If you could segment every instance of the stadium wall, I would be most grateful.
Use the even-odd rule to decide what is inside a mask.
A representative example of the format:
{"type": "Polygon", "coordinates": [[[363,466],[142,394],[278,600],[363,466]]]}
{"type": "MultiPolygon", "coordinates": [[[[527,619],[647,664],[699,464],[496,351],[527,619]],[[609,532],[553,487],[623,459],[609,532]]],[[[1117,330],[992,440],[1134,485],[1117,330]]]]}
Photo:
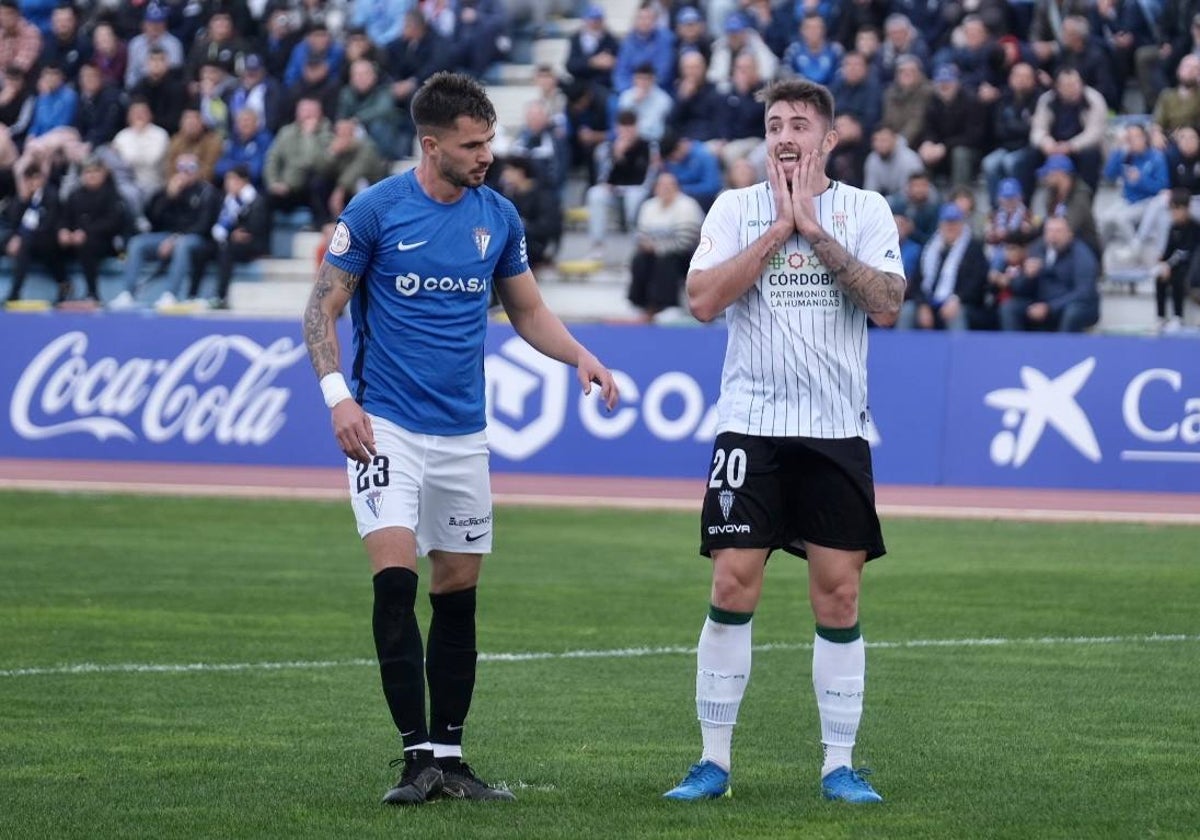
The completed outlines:
{"type": "MultiPolygon", "coordinates": [[[[876,475],[880,483],[1198,492],[1200,488],[1200,355],[1191,341],[1134,337],[979,334],[911,334],[876,331],[872,336],[869,362],[876,475]]],[[[15,458],[320,466],[341,463],[296,322],[102,315],[0,313],[5,345],[0,376],[8,407],[0,424],[0,457],[15,458]]],[[[595,397],[582,397],[573,371],[532,351],[505,325],[490,325],[485,354],[493,469],[497,472],[650,477],[698,477],[710,461],[724,330],[579,324],[572,329],[617,373],[623,394],[621,407],[607,414],[595,397]]],[[[343,348],[349,348],[348,323],[341,323],[343,348]]]]}

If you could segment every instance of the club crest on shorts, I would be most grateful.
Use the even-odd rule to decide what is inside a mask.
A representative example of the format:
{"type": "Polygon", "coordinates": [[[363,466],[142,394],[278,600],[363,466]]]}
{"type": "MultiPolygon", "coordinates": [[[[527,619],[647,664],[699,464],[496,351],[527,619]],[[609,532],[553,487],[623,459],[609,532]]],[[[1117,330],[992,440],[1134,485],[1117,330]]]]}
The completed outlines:
{"type": "Polygon", "coordinates": [[[724,519],[728,521],[735,496],[734,492],[728,489],[723,489],[718,494],[718,499],[724,519]]]}
{"type": "Polygon", "coordinates": [[[484,259],[491,239],[491,234],[489,229],[481,227],[473,229],[473,239],[481,259],[484,259]]]}
{"type": "Polygon", "coordinates": [[[379,518],[382,504],[382,492],[376,488],[366,494],[366,504],[377,519],[379,518]]]}

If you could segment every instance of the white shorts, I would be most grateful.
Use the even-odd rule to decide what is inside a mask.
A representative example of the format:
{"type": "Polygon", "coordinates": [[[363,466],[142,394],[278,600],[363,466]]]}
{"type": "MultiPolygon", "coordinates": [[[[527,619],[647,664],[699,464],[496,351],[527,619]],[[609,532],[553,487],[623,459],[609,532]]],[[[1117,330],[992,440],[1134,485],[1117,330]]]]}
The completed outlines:
{"type": "Polygon", "coordinates": [[[489,474],[489,456],[485,431],[459,436],[442,436],[412,433],[381,417],[370,415],[377,453],[369,467],[347,458],[347,469],[352,504],[361,538],[381,528],[400,527],[414,531],[420,556],[432,550],[476,554],[490,553],[492,545],[492,504],[489,474]]]}

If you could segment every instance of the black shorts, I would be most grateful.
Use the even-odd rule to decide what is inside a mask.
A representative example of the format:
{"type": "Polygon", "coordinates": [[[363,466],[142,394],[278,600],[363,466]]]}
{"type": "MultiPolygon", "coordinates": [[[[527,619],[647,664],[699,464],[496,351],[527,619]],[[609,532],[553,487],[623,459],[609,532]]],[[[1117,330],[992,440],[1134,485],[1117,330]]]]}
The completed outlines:
{"type": "Polygon", "coordinates": [[[728,547],[782,549],[805,558],[804,542],[845,550],[866,550],[868,561],[886,553],[876,509],[870,449],[863,438],[833,439],[752,436],[725,431],[715,441],[701,517],[701,554],[710,557],[713,550],[728,547]]]}

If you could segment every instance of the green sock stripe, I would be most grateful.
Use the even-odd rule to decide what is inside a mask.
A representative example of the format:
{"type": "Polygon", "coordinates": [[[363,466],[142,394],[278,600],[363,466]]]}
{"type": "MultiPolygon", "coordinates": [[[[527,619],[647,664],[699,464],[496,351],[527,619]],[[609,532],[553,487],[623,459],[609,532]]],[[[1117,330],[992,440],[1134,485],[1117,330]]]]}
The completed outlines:
{"type": "Polygon", "coordinates": [[[708,616],[713,622],[728,625],[742,625],[751,621],[754,612],[740,612],[725,610],[710,604],[708,616]]]}
{"type": "Polygon", "coordinates": [[[858,640],[861,636],[860,624],[857,621],[853,626],[846,628],[833,628],[816,625],[816,634],[821,638],[833,643],[845,644],[858,640]]]}

